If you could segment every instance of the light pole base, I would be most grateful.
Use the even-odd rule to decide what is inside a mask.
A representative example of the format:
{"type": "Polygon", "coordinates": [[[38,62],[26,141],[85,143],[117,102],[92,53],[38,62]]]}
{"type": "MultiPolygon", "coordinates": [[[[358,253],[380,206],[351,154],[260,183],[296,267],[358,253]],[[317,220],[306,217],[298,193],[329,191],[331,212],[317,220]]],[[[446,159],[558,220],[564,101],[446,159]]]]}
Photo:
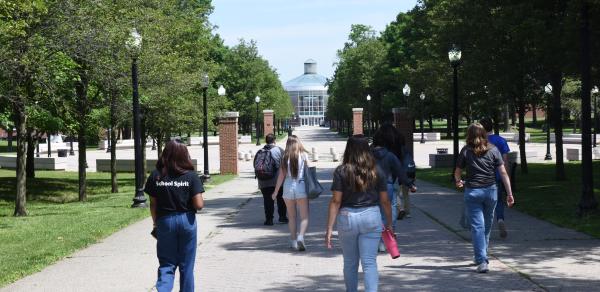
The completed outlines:
{"type": "Polygon", "coordinates": [[[211,174],[202,174],[201,177],[200,177],[203,183],[208,182],[209,182],[211,178],[210,175],[211,174]]]}
{"type": "Polygon", "coordinates": [[[131,208],[144,208],[148,207],[146,203],[146,199],[143,193],[143,190],[138,190],[133,200],[133,205],[132,203],[131,208]]]}
{"type": "Polygon", "coordinates": [[[420,144],[425,144],[425,140],[423,139],[421,139],[420,142],[420,144]]]}
{"type": "Polygon", "coordinates": [[[70,150],[69,154],[70,156],[74,156],[75,154],[73,150],[70,150]]]}
{"type": "Polygon", "coordinates": [[[552,160],[552,155],[549,153],[548,152],[545,156],[544,160],[552,160]]]}

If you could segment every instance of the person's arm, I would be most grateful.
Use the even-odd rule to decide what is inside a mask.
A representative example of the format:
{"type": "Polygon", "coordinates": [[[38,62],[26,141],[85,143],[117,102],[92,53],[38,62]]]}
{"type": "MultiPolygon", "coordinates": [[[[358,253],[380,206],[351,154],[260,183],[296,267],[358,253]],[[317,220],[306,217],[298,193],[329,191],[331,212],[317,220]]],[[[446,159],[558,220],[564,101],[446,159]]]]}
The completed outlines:
{"type": "Polygon", "coordinates": [[[192,197],[192,206],[197,210],[201,210],[204,206],[203,193],[198,193],[192,197]]]}
{"type": "Polygon", "coordinates": [[[380,206],[383,211],[384,215],[386,219],[387,225],[385,228],[394,232],[392,222],[392,216],[391,203],[388,198],[387,191],[381,191],[379,192],[380,206]]]}
{"type": "Polygon", "coordinates": [[[156,198],[152,196],[150,196],[150,211],[153,223],[153,227],[156,227],[157,213],[157,205],[156,198]]]}
{"type": "Polygon", "coordinates": [[[416,191],[416,187],[413,182],[413,181],[408,178],[406,170],[402,165],[402,163],[396,156],[392,154],[389,159],[392,159],[391,164],[392,170],[393,172],[396,176],[400,184],[406,186],[411,192],[415,192],[416,191]]]}
{"type": "Polygon", "coordinates": [[[505,188],[507,196],[507,206],[511,208],[515,201],[512,192],[510,183],[510,179],[508,175],[504,166],[505,165],[501,165],[497,168],[499,172],[505,188]]]}
{"type": "Polygon", "coordinates": [[[279,190],[285,178],[285,176],[287,172],[287,170],[283,168],[280,168],[279,171],[276,184],[274,191],[272,195],[272,199],[275,200],[276,200],[279,190]]]}
{"type": "Polygon", "coordinates": [[[454,176],[455,186],[460,189],[461,187],[462,189],[464,185],[464,181],[462,179],[462,170],[460,167],[456,167],[455,171],[454,172],[454,176]]]}
{"type": "Polygon", "coordinates": [[[332,191],[332,197],[329,204],[328,215],[326,235],[325,241],[327,248],[332,248],[331,239],[334,224],[338,214],[341,205],[342,199],[342,191],[332,191]]]}

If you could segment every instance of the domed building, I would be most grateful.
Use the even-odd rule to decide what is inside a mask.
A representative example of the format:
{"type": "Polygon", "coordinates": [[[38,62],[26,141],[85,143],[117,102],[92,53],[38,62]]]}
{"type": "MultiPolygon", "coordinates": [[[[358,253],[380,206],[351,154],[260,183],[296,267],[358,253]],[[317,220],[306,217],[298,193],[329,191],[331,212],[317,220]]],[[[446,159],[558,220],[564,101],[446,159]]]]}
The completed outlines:
{"type": "Polygon", "coordinates": [[[284,84],[284,88],[290,96],[293,105],[295,109],[296,116],[293,122],[297,125],[306,126],[318,126],[324,123],[326,108],[328,100],[327,90],[328,88],[326,85],[327,80],[324,76],[317,74],[317,65],[316,61],[310,59],[304,62],[304,74],[289,81],[284,84]]]}

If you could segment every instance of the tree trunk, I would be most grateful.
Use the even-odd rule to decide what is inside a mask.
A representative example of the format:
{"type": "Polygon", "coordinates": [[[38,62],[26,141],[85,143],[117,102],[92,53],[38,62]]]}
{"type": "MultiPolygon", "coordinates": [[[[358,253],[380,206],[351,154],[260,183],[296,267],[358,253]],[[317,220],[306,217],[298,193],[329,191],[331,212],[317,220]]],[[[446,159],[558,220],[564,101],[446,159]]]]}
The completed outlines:
{"type": "Polygon", "coordinates": [[[510,132],[511,128],[509,121],[510,111],[510,107],[508,103],[505,104],[503,119],[504,117],[504,132],[510,132]]]}
{"type": "Polygon", "coordinates": [[[519,146],[521,167],[521,171],[524,175],[528,173],[528,167],[526,154],[525,135],[525,103],[523,95],[523,92],[518,92],[521,96],[517,98],[518,102],[518,111],[519,133],[519,146]]]}
{"type": "Polygon", "coordinates": [[[447,124],[446,131],[446,138],[451,138],[452,136],[452,124],[451,113],[449,112],[446,117],[447,124]]]}
{"type": "Polygon", "coordinates": [[[162,154],[163,146],[163,142],[162,133],[159,132],[159,133],[156,138],[157,152],[158,159],[160,159],[160,158],[162,154]]]}
{"type": "Polygon", "coordinates": [[[433,129],[433,118],[431,114],[428,117],[428,121],[427,119],[428,125],[430,132],[431,132],[435,131],[433,129]]]}
{"type": "MultiPolygon", "coordinates": [[[[142,178],[144,178],[140,181],[145,182],[146,180],[147,169],[146,148],[147,141],[146,124],[146,120],[142,109],[142,117],[140,125],[141,139],[142,164],[142,178]]],[[[141,185],[143,186],[139,186],[137,187],[142,188],[145,186],[141,185]]]]}
{"type": "Polygon", "coordinates": [[[576,116],[573,120],[573,128],[572,133],[575,134],[577,133],[578,122],[578,118],[576,116]]]}
{"type": "Polygon", "coordinates": [[[12,152],[13,140],[13,132],[14,134],[12,127],[8,127],[10,128],[7,131],[7,140],[8,144],[7,149],[8,152],[12,152]]]}
{"type": "Polygon", "coordinates": [[[86,118],[88,104],[87,103],[87,87],[88,83],[86,74],[80,74],[80,80],[76,84],[77,105],[78,109],[79,121],[77,136],[78,136],[78,168],[79,190],[79,201],[86,201],[87,197],[86,188],[87,190],[86,175],[86,168],[87,164],[86,155],[86,147],[87,145],[86,134],[87,116],[86,118]]]}
{"type": "Polygon", "coordinates": [[[22,98],[14,104],[14,110],[15,124],[17,131],[17,147],[16,170],[16,192],[14,216],[27,216],[26,206],[26,175],[25,171],[26,165],[27,131],[26,129],[27,117],[24,104],[22,98]]]}
{"type": "Polygon", "coordinates": [[[35,176],[35,142],[33,138],[33,129],[29,128],[27,128],[27,137],[26,162],[26,174],[27,178],[34,178],[35,176]]]}
{"type": "Polygon", "coordinates": [[[117,94],[114,90],[112,93],[111,91],[110,110],[110,126],[112,130],[110,132],[110,138],[109,136],[111,146],[110,151],[111,163],[110,161],[111,181],[111,193],[118,193],[118,186],[116,166],[116,145],[117,141],[116,128],[117,119],[116,114],[116,106],[117,94]]]}
{"type": "Polygon", "coordinates": [[[537,107],[535,103],[532,103],[532,117],[533,121],[532,121],[534,126],[537,126],[537,107]]]}
{"type": "Polygon", "coordinates": [[[555,155],[556,159],[556,180],[566,180],[566,176],[564,163],[563,158],[563,136],[562,113],[561,103],[562,81],[562,72],[555,72],[551,74],[551,84],[553,88],[553,111],[552,116],[554,125],[555,137],[555,145],[556,151],[555,155]]]}

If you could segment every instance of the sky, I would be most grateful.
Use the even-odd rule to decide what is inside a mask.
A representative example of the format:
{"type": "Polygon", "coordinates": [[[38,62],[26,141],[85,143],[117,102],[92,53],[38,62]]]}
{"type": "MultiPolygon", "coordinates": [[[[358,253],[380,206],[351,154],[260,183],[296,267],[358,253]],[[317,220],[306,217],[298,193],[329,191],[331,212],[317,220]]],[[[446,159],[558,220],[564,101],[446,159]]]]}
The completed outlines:
{"type": "Polygon", "coordinates": [[[211,23],[217,27],[216,31],[225,41],[226,46],[234,46],[241,38],[256,41],[260,53],[278,73],[283,83],[303,74],[303,62],[308,59],[315,59],[318,64],[318,73],[328,78],[333,75],[337,49],[343,48],[352,24],[363,24],[372,26],[377,31],[383,31],[387,24],[395,20],[398,13],[407,11],[416,5],[417,0],[213,0],[214,11],[210,18],[211,23]]]}

